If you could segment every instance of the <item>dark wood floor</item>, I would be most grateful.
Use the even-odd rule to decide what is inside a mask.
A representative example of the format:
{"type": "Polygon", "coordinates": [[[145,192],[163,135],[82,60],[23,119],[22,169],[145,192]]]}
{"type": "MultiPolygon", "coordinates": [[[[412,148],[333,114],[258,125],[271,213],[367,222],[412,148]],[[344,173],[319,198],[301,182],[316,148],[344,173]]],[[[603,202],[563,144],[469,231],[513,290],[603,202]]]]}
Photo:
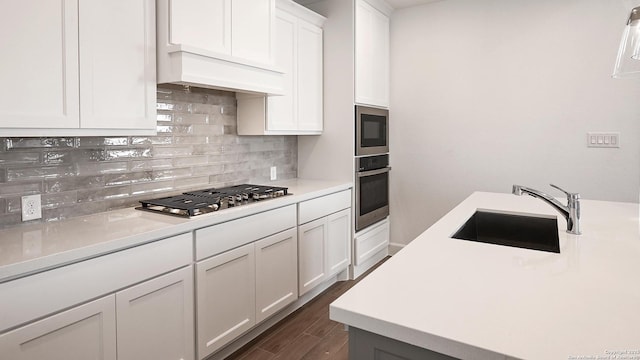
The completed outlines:
{"type": "Polygon", "coordinates": [[[304,306],[275,325],[248,344],[227,358],[229,360],[312,360],[319,359],[348,360],[348,333],[344,330],[344,325],[333,321],[329,319],[329,304],[367,275],[366,274],[354,281],[338,282],[304,306]]]}

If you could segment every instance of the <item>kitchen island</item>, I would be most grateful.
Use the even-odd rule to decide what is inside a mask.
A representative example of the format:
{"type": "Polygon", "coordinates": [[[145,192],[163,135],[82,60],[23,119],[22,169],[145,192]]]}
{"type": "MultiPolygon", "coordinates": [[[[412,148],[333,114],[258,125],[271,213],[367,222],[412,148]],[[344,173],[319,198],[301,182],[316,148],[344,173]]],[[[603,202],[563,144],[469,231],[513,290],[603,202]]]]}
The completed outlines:
{"type": "Polygon", "coordinates": [[[379,350],[405,358],[521,359],[640,359],[640,245],[638,204],[582,200],[581,235],[566,234],[566,220],[558,216],[560,254],[450,238],[477,209],[483,209],[549,215],[560,215],[539,199],[502,194],[477,192],[470,196],[379,268],[330,305],[330,318],[350,326],[350,354],[354,360],[379,350]]]}

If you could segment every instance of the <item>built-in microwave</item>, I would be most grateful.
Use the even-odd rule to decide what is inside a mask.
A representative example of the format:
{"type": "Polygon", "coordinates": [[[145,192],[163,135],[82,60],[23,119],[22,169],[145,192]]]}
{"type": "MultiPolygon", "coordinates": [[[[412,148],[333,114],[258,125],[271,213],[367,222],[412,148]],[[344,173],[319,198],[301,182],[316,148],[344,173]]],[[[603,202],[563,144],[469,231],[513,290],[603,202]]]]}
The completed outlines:
{"type": "Polygon", "coordinates": [[[355,124],[356,130],[355,155],[358,156],[382,154],[389,152],[389,123],[388,125],[389,114],[388,110],[384,109],[374,108],[356,105],[355,108],[355,124]]]}

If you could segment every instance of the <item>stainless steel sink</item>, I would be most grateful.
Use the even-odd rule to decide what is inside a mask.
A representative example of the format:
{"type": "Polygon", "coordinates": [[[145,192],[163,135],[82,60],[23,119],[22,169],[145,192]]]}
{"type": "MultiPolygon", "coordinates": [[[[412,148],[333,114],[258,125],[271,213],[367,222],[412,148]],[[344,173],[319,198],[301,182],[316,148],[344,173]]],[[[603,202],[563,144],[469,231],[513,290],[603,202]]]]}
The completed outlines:
{"type": "Polygon", "coordinates": [[[560,253],[557,220],[555,216],[531,214],[512,213],[478,209],[451,238],[467,240],[500,245],[560,253]]]}

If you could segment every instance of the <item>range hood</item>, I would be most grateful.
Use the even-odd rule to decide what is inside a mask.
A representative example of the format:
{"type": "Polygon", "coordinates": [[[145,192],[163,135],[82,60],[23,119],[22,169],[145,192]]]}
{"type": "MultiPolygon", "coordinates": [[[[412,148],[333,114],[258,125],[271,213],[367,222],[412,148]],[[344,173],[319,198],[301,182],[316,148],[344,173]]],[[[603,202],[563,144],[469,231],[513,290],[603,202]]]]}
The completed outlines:
{"type": "Polygon", "coordinates": [[[284,95],[284,72],[277,68],[223,56],[219,54],[209,54],[201,49],[193,49],[183,45],[166,46],[166,52],[158,55],[158,83],[172,83],[204,88],[210,88],[245,93],[255,93],[269,95],[284,95]]]}
{"type": "Polygon", "coordinates": [[[275,0],[213,1],[156,0],[157,24],[157,80],[159,84],[170,83],[248,93],[268,95],[284,95],[284,71],[274,66],[276,46],[275,41],[276,18],[275,13],[275,0]]]}

